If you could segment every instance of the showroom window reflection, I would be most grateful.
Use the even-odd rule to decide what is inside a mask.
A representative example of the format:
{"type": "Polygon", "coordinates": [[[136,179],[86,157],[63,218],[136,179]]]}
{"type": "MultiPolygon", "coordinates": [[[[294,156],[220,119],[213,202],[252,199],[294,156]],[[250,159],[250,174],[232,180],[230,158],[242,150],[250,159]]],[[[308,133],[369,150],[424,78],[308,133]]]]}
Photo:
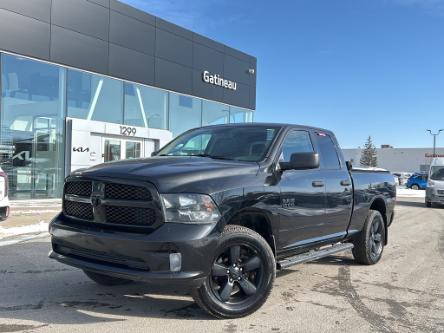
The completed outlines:
{"type": "Polygon", "coordinates": [[[123,123],[123,82],[119,80],[75,70],[69,69],[67,76],[67,102],[68,107],[67,112],[68,117],[116,123],[123,123]]]}
{"type": "Polygon", "coordinates": [[[202,100],[195,98],[187,96],[174,93],[170,93],[169,125],[169,129],[173,134],[174,137],[190,129],[201,126],[202,100]]]}
{"type": "Polygon", "coordinates": [[[202,108],[202,126],[212,125],[225,124],[229,123],[230,107],[227,105],[221,103],[209,101],[204,100],[202,108]]]}
{"type": "Polygon", "coordinates": [[[168,92],[143,86],[138,84],[124,83],[124,90],[125,94],[124,99],[124,124],[133,126],[146,127],[160,129],[167,129],[168,109],[168,92]]]}
{"type": "Polygon", "coordinates": [[[230,123],[237,123],[252,122],[253,120],[253,112],[249,110],[243,108],[235,107],[230,107],[230,123]]]}
{"type": "Polygon", "coordinates": [[[9,177],[11,197],[18,198],[43,197],[58,197],[62,188],[64,159],[63,130],[64,91],[66,70],[60,67],[2,53],[1,58],[1,123],[0,141],[2,146],[1,155],[1,166],[7,173],[9,177]]]}

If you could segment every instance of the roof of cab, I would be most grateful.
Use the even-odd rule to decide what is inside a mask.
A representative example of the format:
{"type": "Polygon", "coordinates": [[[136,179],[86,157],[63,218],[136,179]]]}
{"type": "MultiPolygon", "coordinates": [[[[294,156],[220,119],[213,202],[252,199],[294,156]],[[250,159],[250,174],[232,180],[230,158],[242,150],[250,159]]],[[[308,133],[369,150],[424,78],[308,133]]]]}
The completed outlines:
{"type": "Polygon", "coordinates": [[[257,126],[272,127],[291,128],[295,128],[309,130],[322,131],[320,132],[333,133],[329,130],[325,129],[311,126],[294,124],[282,123],[270,123],[255,122],[251,123],[238,123],[224,124],[214,125],[204,126],[200,128],[207,128],[228,127],[252,127],[257,126]]]}

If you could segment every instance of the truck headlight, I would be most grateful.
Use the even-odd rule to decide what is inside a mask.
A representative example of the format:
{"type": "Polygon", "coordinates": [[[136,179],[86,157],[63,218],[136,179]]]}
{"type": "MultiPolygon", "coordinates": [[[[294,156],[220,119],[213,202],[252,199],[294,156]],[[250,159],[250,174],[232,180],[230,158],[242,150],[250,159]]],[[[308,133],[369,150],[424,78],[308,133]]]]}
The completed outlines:
{"type": "Polygon", "coordinates": [[[220,213],[216,205],[210,196],[199,194],[184,194],[162,194],[161,197],[164,208],[165,216],[165,222],[190,223],[214,223],[218,221],[220,217],[220,213]]]}
{"type": "Polygon", "coordinates": [[[433,187],[435,184],[435,182],[431,180],[428,180],[428,184],[426,184],[430,187],[433,187]]]}

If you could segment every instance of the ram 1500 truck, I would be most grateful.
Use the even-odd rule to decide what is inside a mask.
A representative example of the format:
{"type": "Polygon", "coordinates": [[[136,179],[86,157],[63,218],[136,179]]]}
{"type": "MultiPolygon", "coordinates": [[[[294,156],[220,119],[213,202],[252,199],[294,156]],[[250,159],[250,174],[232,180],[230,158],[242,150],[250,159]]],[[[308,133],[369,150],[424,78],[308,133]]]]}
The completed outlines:
{"type": "Polygon", "coordinates": [[[83,270],[89,278],[100,284],[109,285],[125,284],[132,281],[189,286],[195,301],[210,314],[219,318],[234,318],[247,315],[260,308],[270,294],[277,270],[351,249],[357,263],[372,265],[380,260],[387,241],[388,227],[393,220],[396,191],[394,179],[390,172],[354,170],[345,162],[335,136],[329,130],[286,124],[231,124],[199,128],[185,132],[149,158],[106,163],[73,173],[64,181],[63,210],[50,224],[52,239],[51,258],[83,270]]]}

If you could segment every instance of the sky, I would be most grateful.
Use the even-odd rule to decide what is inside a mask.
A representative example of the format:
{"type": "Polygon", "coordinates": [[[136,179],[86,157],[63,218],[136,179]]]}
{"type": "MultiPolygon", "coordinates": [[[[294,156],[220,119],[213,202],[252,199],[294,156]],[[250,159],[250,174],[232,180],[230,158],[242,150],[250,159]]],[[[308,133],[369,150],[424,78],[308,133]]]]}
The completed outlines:
{"type": "MultiPolygon", "coordinates": [[[[431,147],[433,138],[425,130],[444,129],[444,0],[240,0],[121,0],[133,6],[257,57],[257,102],[254,120],[260,122],[279,122],[300,124],[326,128],[335,132],[342,147],[351,148],[363,146],[369,134],[376,145],[389,144],[395,147],[431,147]]],[[[444,147],[444,131],[437,144],[444,147]]]]}

